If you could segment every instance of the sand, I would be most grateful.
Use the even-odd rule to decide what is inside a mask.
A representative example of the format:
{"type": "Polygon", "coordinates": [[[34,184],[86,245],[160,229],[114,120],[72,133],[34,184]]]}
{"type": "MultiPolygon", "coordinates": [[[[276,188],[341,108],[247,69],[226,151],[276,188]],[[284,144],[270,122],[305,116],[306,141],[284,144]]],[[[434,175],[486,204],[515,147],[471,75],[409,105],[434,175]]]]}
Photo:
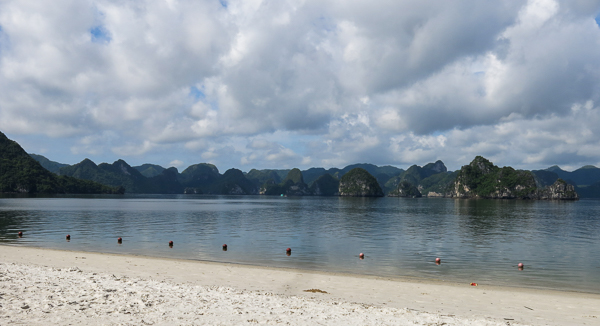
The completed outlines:
{"type": "Polygon", "coordinates": [[[24,247],[0,246],[0,325],[37,325],[234,325],[244,324],[339,325],[600,325],[600,295],[581,293],[500,287],[413,280],[389,279],[297,270],[134,256],[54,250],[24,247]]]}

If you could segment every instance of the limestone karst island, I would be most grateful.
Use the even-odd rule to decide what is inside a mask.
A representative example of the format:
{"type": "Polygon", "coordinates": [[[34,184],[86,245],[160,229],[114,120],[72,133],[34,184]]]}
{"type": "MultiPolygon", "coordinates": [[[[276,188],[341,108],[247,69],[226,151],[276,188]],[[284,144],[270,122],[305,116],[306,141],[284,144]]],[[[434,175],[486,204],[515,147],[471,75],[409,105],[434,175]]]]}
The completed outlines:
{"type": "Polygon", "coordinates": [[[488,160],[480,156],[457,171],[449,171],[441,160],[421,167],[414,165],[405,170],[391,166],[378,166],[370,164],[355,164],[341,168],[313,168],[303,171],[296,168],[292,169],[251,170],[245,173],[237,169],[230,169],[221,174],[216,166],[206,163],[193,164],[180,173],[175,167],[167,168],[151,163],[133,167],[121,159],[111,164],[105,163],[97,164],[86,158],[74,166],[51,161],[41,155],[29,154],[18,144],[0,133],[0,193],[27,193],[116,194],[128,193],[151,194],[200,194],[233,195],[313,196],[394,197],[424,197],[559,200],[576,200],[582,197],[600,197],[600,169],[588,165],[570,173],[554,166],[544,170],[528,171],[496,166],[488,160]]]}

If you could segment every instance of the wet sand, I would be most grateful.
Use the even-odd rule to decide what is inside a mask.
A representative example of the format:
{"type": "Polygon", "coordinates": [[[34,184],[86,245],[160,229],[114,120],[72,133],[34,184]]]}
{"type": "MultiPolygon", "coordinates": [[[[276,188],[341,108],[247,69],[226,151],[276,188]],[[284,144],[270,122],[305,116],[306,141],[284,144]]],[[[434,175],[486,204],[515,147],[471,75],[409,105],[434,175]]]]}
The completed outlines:
{"type": "Polygon", "coordinates": [[[198,324],[221,325],[255,324],[330,325],[548,325],[600,325],[600,295],[583,293],[463,284],[407,279],[395,279],[287,269],[136,256],[53,250],[27,247],[0,246],[0,324],[46,325],[51,324],[124,325],[194,325],[198,324]]]}

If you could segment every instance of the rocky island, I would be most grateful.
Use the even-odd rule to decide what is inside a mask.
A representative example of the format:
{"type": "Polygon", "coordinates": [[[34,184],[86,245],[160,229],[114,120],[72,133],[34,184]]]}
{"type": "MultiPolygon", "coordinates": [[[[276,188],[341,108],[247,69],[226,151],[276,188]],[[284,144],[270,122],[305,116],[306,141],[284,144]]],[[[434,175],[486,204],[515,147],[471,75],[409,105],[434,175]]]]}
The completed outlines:
{"type": "Polygon", "coordinates": [[[498,167],[483,157],[477,156],[470,164],[462,167],[445,197],[464,198],[514,199],[545,199],[568,200],[575,200],[580,199],[573,186],[561,179],[556,180],[552,185],[543,188],[539,188],[536,183],[534,174],[530,171],[516,170],[511,167],[498,167]]]}
{"type": "Polygon", "coordinates": [[[299,169],[295,168],[289,171],[285,179],[277,185],[273,179],[271,179],[268,181],[261,187],[260,194],[271,195],[299,196],[311,195],[308,185],[304,181],[302,173],[299,169]]]}
{"type": "Polygon", "coordinates": [[[422,193],[419,191],[418,187],[409,182],[409,181],[404,180],[399,183],[397,188],[389,193],[388,196],[391,197],[414,197],[412,198],[422,197],[422,193]]]}
{"type": "Polygon", "coordinates": [[[111,164],[107,163],[96,164],[88,159],[73,165],[54,162],[40,155],[28,154],[15,142],[0,133],[0,192],[27,193],[111,193],[170,194],[260,195],[313,196],[345,196],[378,197],[382,196],[419,198],[424,197],[556,200],[577,200],[580,196],[600,198],[600,169],[593,166],[585,166],[572,172],[565,171],[556,166],[543,170],[528,171],[496,166],[485,158],[478,156],[469,164],[456,171],[449,171],[441,160],[421,166],[414,165],[405,170],[391,166],[378,166],[367,163],[349,165],[343,168],[313,168],[303,171],[299,169],[258,170],[253,169],[246,173],[236,169],[229,169],[222,175],[214,164],[206,163],[193,164],[180,173],[175,167],[166,168],[153,164],[145,164],[133,167],[120,159],[111,164]]]}
{"type": "Polygon", "coordinates": [[[384,196],[383,191],[375,178],[365,170],[361,168],[354,168],[341,177],[339,185],[339,196],[364,197],[380,197],[384,196]]]}

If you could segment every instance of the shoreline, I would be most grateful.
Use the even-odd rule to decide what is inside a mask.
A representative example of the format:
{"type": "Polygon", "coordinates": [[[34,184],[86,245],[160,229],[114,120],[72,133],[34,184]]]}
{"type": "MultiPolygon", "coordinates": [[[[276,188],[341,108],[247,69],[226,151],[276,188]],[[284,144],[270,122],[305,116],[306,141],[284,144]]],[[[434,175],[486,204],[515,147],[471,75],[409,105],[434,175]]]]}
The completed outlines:
{"type": "Polygon", "coordinates": [[[505,324],[521,323],[535,325],[583,325],[597,323],[600,318],[600,295],[592,293],[485,285],[474,286],[439,280],[383,277],[252,265],[119,254],[111,254],[4,245],[0,245],[0,263],[5,264],[20,264],[55,269],[76,268],[86,273],[108,274],[174,284],[184,284],[188,286],[225,287],[247,292],[271,293],[278,296],[311,300],[334,300],[347,303],[354,303],[388,309],[406,309],[435,315],[439,317],[450,316],[460,319],[477,318],[505,324]],[[315,294],[305,290],[318,290],[315,294]]]}
{"type": "MultiPolygon", "coordinates": [[[[447,280],[443,279],[404,275],[396,275],[392,276],[388,275],[363,274],[339,271],[331,271],[315,269],[310,269],[252,264],[244,262],[230,262],[213,260],[191,259],[158,256],[128,253],[89,251],[66,249],[60,249],[23,245],[0,244],[0,247],[29,248],[52,251],[86,254],[112,255],[122,257],[135,257],[170,261],[193,262],[209,264],[237,266],[251,268],[295,272],[300,271],[304,273],[309,273],[357,278],[359,279],[363,278],[367,279],[426,284],[434,284],[456,286],[463,286],[470,283],[470,281],[447,280]]],[[[485,286],[489,288],[501,289],[515,291],[548,291],[560,293],[586,294],[600,296],[600,291],[589,291],[537,286],[514,286],[503,284],[493,284],[477,282],[478,286],[485,286]]]]}

